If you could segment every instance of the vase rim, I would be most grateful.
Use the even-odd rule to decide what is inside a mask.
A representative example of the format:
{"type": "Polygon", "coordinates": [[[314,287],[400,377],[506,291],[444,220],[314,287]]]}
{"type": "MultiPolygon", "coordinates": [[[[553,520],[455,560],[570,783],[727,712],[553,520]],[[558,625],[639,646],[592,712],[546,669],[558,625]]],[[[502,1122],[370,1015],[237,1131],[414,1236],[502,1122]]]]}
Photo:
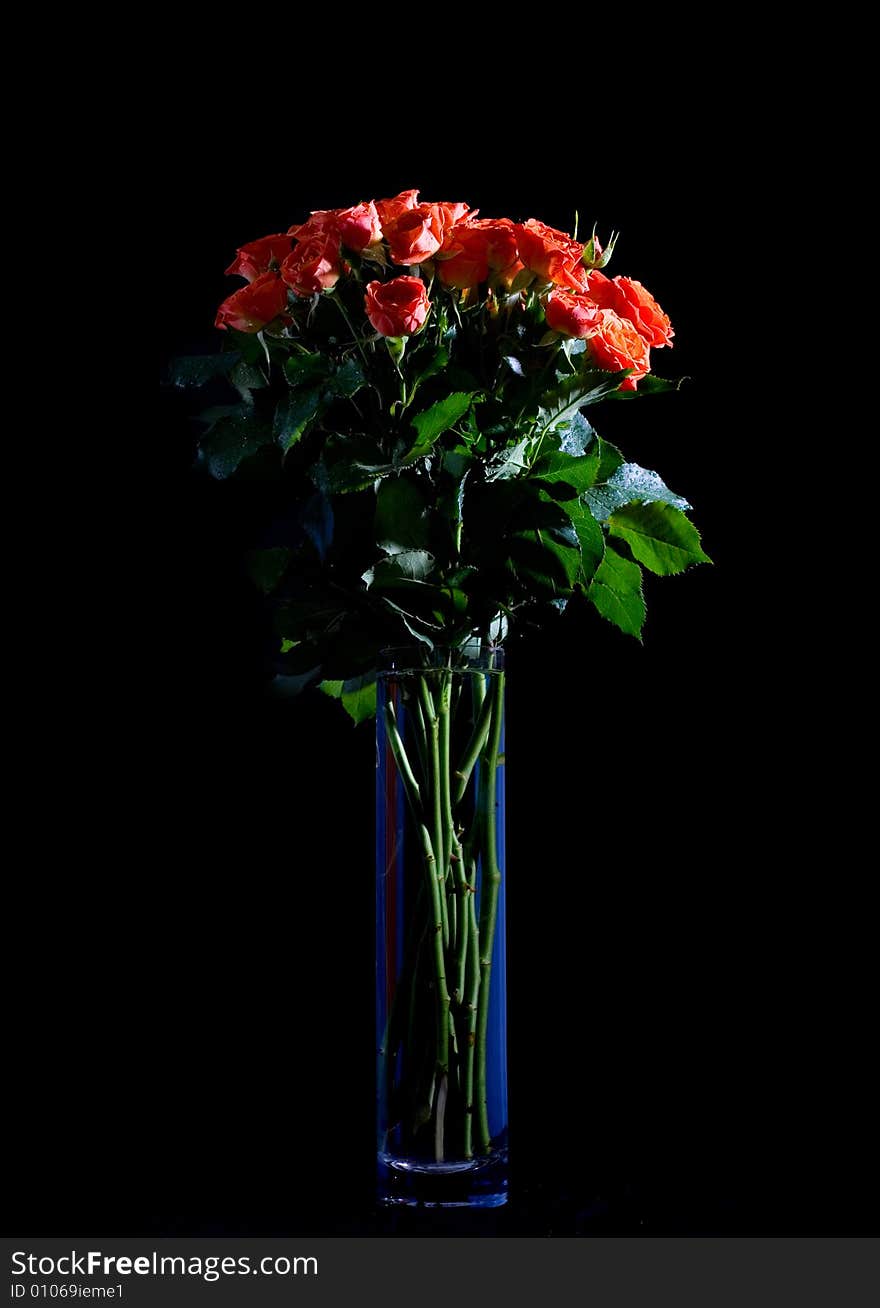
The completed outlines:
{"type": "Polygon", "coordinates": [[[431,648],[422,644],[416,644],[386,647],[380,651],[379,675],[415,673],[428,669],[446,668],[454,672],[480,671],[499,672],[504,671],[505,657],[503,646],[484,641],[474,640],[463,646],[449,646],[435,645],[431,648]]]}

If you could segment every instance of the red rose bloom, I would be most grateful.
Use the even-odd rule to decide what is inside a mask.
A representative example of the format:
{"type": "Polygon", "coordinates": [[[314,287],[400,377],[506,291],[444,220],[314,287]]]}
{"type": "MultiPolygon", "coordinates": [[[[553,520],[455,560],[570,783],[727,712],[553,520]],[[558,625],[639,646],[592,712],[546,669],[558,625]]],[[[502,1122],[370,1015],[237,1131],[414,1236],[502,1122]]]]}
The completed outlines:
{"type": "Polygon", "coordinates": [[[403,191],[393,198],[381,200],[375,202],[380,223],[383,229],[388,227],[406,212],[416,206],[418,202],[418,190],[403,191]]]}
{"type": "Polygon", "coordinates": [[[568,337],[586,338],[597,328],[601,311],[596,303],[586,296],[572,295],[559,290],[555,290],[550,293],[545,302],[545,314],[548,327],[568,337]]]}
{"type": "Polygon", "coordinates": [[[425,321],[430,306],[425,285],[419,277],[401,276],[387,282],[371,281],[366,288],[365,305],[367,317],[374,328],[380,335],[397,337],[411,335],[418,331],[425,321]]]}
{"type": "Polygon", "coordinates": [[[288,234],[276,234],[255,240],[238,249],[235,260],[226,270],[226,275],[240,275],[250,282],[269,271],[271,262],[280,264],[290,252],[293,244],[292,237],[288,234]]]}
{"type": "Polygon", "coordinates": [[[358,252],[382,240],[382,229],[376,206],[372,200],[349,208],[336,211],[336,228],[343,244],[350,249],[358,252]]]}
{"type": "Polygon", "coordinates": [[[525,266],[545,280],[576,291],[586,289],[586,271],[582,265],[583,246],[564,233],[549,227],[537,220],[530,219],[526,224],[515,224],[518,243],[519,257],[525,266]]]}
{"type": "Polygon", "coordinates": [[[298,243],[292,253],[286,258],[281,266],[281,276],[297,295],[307,297],[313,294],[333,289],[341,273],[338,237],[330,234],[325,230],[298,243]]]}
{"type": "Polygon", "coordinates": [[[589,293],[601,307],[611,309],[621,317],[632,322],[647,344],[654,347],[671,346],[674,333],[670,320],[651,295],[640,282],[626,277],[618,276],[613,281],[597,270],[591,270],[588,274],[589,293]]]}
{"type": "Polygon", "coordinates": [[[287,288],[277,272],[266,272],[228,297],[219,307],[214,326],[223,329],[231,327],[245,333],[255,333],[283,313],[287,305],[287,288]]]}
{"type": "Polygon", "coordinates": [[[441,248],[444,232],[443,216],[436,205],[419,205],[404,212],[385,229],[391,259],[397,264],[410,265],[420,263],[433,256],[441,248]]]}
{"type": "Polygon", "coordinates": [[[601,309],[598,316],[599,320],[595,329],[589,338],[588,349],[593,363],[598,367],[607,371],[617,371],[628,368],[634,369],[633,373],[621,382],[619,389],[623,391],[636,390],[637,382],[650,371],[649,347],[629,319],[620,318],[613,310],[601,309]]]}
{"type": "Polygon", "coordinates": [[[334,210],[326,211],[313,211],[305,223],[291,226],[288,230],[289,235],[293,236],[300,242],[306,241],[320,235],[329,235],[334,232],[338,224],[337,220],[339,211],[334,210]]]}

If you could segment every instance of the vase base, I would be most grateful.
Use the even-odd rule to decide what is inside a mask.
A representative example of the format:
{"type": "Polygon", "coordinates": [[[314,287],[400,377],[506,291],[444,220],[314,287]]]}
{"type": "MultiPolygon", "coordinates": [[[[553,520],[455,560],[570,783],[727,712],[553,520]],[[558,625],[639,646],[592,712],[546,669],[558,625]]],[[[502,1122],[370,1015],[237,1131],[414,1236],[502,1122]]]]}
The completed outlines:
{"type": "Polygon", "coordinates": [[[492,1208],[504,1205],[508,1199],[508,1149],[498,1149],[483,1157],[457,1162],[431,1163],[381,1152],[377,1155],[378,1171],[377,1198],[381,1205],[435,1208],[492,1208]]]}

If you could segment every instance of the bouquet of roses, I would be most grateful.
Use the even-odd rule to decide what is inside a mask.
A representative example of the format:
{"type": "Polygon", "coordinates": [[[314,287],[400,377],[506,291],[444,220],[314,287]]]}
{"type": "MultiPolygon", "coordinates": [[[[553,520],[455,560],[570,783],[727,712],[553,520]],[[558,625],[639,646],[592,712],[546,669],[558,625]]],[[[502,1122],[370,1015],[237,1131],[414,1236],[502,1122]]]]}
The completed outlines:
{"type": "Polygon", "coordinates": [[[266,505],[263,533],[249,556],[249,571],[272,605],[274,671],[281,687],[320,686],[359,722],[376,714],[379,670],[377,765],[377,971],[379,1159],[382,1194],[395,1203],[411,1178],[435,1167],[466,1177],[500,1203],[507,1184],[492,1170],[506,1167],[506,1088],[494,970],[502,956],[504,669],[499,646],[511,623],[540,622],[570,605],[589,604],[625,632],[639,637],[645,617],[641,569],[665,576],[705,559],[684,499],[598,434],[586,415],[600,402],[620,402],[677,386],[652,374],[651,351],[672,345],[670,320],[640,282],[604,273],[615,241],[579,240],[540,222],[481,217],[462,203],[420,203],[416,190],[391,198],[313,214],[304,223],[242,246],[228,271],[246,282],[220,305],[216,322],[227,333],[221,353],[177,361],[174,382],[218,389],[217,402],[205,412],[199,455],[213,477],[247,479],[266,505]]]}
{"type": "Polygon", "coordinates": [[[290,688],[316,684],[341,699],[356,721],[372,715],[378,651],[404,643],[449,650],[502,639],[511,621],[556,613],[570,603],[588,603],[625,632],[639,637],[645,617],[641,568],[664,576],[706,559],[684,499],[598,434],[584,412],[602,401],[619,401],[677,387],[652,372],[651,350],[672,345],[670,319],[639,281],[604,273],[616,241],[579,240],[540,222],[481,217],[462,203],[423,203],[413,189],[391,198],[313,214],[302,224],[242,246],[228,271],[246,281],[218,309],[216,324],[227,333],[222,353],[176,361],[174,383],[227,389],[205,413],[199,455],[214,478],[245,477],[266,484],[265,532],[248,559],[252,576],[272,603],[276,633],[275,672],[290,688]]]}

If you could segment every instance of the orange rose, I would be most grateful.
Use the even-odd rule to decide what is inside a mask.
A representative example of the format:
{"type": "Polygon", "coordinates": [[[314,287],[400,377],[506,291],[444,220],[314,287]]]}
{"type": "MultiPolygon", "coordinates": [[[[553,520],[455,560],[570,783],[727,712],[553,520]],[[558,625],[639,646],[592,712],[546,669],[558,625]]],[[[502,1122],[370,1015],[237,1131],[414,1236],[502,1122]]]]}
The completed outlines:
{"type": "Polygon", "coordinates": [[[266,272],[228,297],[218,308],[214,326],[223,329],[231,327],[245,333],[254,333],[262,329],[265,325],[281,315],[287,306],[287,288],[277,272],[266,272]]]}
{"type": "Polygon", "coordinates": [[[440,249],[444,234],[444,217],[437,206],[422,204],[406,210],[385,229],[391,258],[396,264],[411,265],[423,262],[434,255],[440,249]]]}
{"type": "Polygon", "coordinates": [[[333,289],[341,273],[338,237],[319,230],[317,234],[300,241],[281,265],[281,276],[296,294],[303,297],[333,289]]]}
{"type": "Polygon", "coordinates": [[[489,238],[487,233],[469,224],[459,224],[448,233],[437,256],[437,273],[441,282],[445,285],[463,289],[474,287],[489,277],[489,238]]]}
{"type": "Polygon", "coordinates": [[[629,319],[620,318],[613,310],[601,309],[598,316],[599,320],[594,330],[589,337],[588,350],[592,361],[598,368],[608,371],[615,371],[633,368],[633,373],[621,382],[619,389],[623,391],[636,390],[637,382],[650,371],[649,347],[629,319]]]}
{"type": "Polygon", "coordinates": [[[439,224],[445,235],[454,225],[465,219],[469,212],[469,206],[463,202],[440,202],[429,205],[436,212],[439,224]]]}
{"type": "Polygon", "coordinates": [[[517,241],[513,223],[508,219],[489,219],[467,218],[446,229],[443,245],[437,255],[437,271],[442,283],[464,289],[474,286],[496,274],[493,280],[508,285],[512,278],[509,274],[512,269],[514,277],[523,266],[517,263],[517,241]]]}
{"type": "MultiPolygon", "coordinates": [[[[480,230],[486,237],[489,268],[497,272],[507,270],[517,261],[518,255],[517,235],[513,222],[509,219],[486,219],[472,218],[467,221],[466,228],[480,230]]],[[[456,227],[456,232],[462,229],[456,227]]]]}
{"type": "Polygon", "coordinates": [[[586,296],[576,296],[554,289],[545,300],[545,314],[548,327],[568,337],[587,338],[599,325],[600,310],[597,304],[586,296]]]}
{"type": "Polygon", "coordinates": [[[401,276],[384,283],[377,281],[370,282],[366,288],[365,303],[366,314],[373,327],[380,335],[388,337],[409,336],[418,331],[426,319],[430,306],[425,285],[419,277],[401,276]]]}
{"type": "Polygon", "coordinates": [[[565,233],[549,227],[536,219],[530,219],[524,224],[515,224],[519,257],[525,266],[545,280],[575,291],[586,289],[586,271],[582,265],[583,246],[565,233]]]}
{"type": "Polygon", "coordinates": [[[611,309],[619,316],[632,322],[647,344],[656,348],[667,345],[671,346],[674,333],[669,318],[641,283],[626,277],[618,276],[613,281],[597,270],[591,270],[588,274],[589,293],[601,307],[611,309]]]}
{"type": "Polygon", "coordinates": [[[406,212],[417,206],[419,190],[408,190],[401,192],[393,198],[376,201],[376,207],[380,223],[383,229],[389,226],[406,212]]]}
{"type": "Polygon", "coordinates": [[[250,282],[269,271],[272,263],[279,264],[291,251],[293,240],[289,234],[277,234],[255,240],[238,249],[235,260],[226,270],[226,275],[240,275],[250,282]]]}

